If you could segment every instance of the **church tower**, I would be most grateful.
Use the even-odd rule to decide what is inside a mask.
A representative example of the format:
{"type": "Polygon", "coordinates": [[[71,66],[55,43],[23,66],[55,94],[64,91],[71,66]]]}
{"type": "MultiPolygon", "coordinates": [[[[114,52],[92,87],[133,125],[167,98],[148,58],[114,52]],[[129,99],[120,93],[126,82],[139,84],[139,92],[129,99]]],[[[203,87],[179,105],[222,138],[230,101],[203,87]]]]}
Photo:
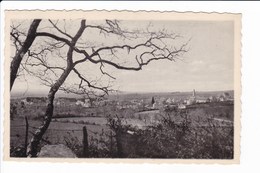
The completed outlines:
{"type": "Polygon", "coordinates": [[[195,99],[196,96],[195,89],[193,89],[193,95],[192,95],[195,99]]]}
{"type": "Polygon", "coordinates": [[[193,101],[191,102],[196,102],[196,93],[194,88],[193,91],[192,95],[190,99],[193,101]]]}

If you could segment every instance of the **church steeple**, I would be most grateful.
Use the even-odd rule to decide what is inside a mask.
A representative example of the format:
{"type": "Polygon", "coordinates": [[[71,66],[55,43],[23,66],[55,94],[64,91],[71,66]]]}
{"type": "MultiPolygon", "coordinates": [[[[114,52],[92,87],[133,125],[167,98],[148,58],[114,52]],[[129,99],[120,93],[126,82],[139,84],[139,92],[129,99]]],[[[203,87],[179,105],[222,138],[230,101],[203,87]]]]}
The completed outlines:
{"type": "Polygon", "coordinates": [[[193,89],[193,95],[191,96],[196,97],[195,89],[193,89]]]}

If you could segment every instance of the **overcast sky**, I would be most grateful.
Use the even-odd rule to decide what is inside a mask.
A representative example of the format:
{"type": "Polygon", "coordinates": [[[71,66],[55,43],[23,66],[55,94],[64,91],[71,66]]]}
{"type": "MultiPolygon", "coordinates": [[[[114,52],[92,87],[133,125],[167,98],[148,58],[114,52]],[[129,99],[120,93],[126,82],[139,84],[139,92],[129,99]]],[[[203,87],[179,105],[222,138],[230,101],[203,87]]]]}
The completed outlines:
{"type": "MultiPolygon", "coordinates": [[[[163,92],[186,91],[190,91],[194,89],[200,91],[210,91],[233,90],[234,86],[234,30],[233,23],[228,21],[223,22],[203,21],[154,21],[153,23],[154,27],[162,28],[166,28],[171,31],[180,34],[187,39],[191,38],[189,45],[189,52],[184,55],[183,60],[177,60],[176,62],[162,61],[158,61],[154,62],[149,65],[144,67],[142,71],[121,71],[117,70],[112,73],[117,78],[113,83],[115,89],[130,92],[163,92]]],[[[46,91],[49,89],[39,84],[41,83],[37,80],[29,77],[25,77],[27,81],[25,81],[23,77],[15,82],[12,92],[20,92],[31,91],[35,92],[40,91],[46,91]]],[[[130,27],[142,25],[140,22],[129,21],[124,23],[130,27]]],[[[94,69],[92,73],[96,73],[94,69]]]]}

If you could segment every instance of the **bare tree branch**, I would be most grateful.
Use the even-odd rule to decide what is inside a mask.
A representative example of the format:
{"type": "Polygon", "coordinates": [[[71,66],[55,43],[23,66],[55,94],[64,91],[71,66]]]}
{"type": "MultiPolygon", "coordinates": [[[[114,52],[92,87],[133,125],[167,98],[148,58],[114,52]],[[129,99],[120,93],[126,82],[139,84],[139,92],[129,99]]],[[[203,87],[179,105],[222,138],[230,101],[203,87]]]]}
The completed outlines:
{"type": "Polygon", "coordinates": [[[47,32],[38,32],[37,31],[36,36],[40,36],[49,37],[54,39],[58,41],[61,41],[67,44],[68,45],[70,45],[71,44],[69,40],[66,39],[55,35],[47,32]]]}
{"type": "Polygon", "coordinates": [[[10,72],[11,72],[10,77],[10,90],[11,90],[17,75],[18,70],[21,63],[22,59],[24,55],[28,50],[32,44],[34,40],[35,40],[37,27],[38,27],[41,21],[40,19],[34,19],[28,31],[28,33],[26,39],[19,50],[18,51],[13,59],[11,63],[10,72]]]}
{"type": "Polygon", "coordinates": [[[72,39],[73,37],[60,29],[59,29],[57,25],[58,21],[54,24],[49,18],[49,21],[55,29],[56,29],[61,33],[66,36],[72,39]]]}
{"type": "MultiPolygon", "coordinates": [[[[91,84],[86,78],[82,76],[76,68],[73,68],[73,70],[82,81],[86,82],[89,88],[92,88],[103,91],[104,92],[107,94],[108,94],[108,90],[109,91],[107,87],[98,87],[94,85],[91,84]]],[[[83,88],[81,86],[80,84],[80,88],[83,88]]]]}

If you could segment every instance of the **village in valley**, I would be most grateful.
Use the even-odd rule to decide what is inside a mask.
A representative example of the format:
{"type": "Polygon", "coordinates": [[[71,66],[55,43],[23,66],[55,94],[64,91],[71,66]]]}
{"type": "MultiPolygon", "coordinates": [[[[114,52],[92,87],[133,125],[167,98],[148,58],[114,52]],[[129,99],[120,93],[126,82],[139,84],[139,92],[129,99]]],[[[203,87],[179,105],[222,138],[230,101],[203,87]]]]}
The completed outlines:
{"type": "MultiPolygon", "coordinates": [[[[164,115],[167,113],[182,111],[187,111],[194,117],[200,116],[201,113],[205,118],[205,110],[212,116],[216,116],[222,120],[233,121],[232,111],[223,116],[221,112],[217,115],[215,115],[217,111],[213,110],[224,107],[230,107],[231,111],[234,104],[233,91],[217,92],[196,92],[195,89],[190,92],[155,93],[126,93],[116,94],[106,97],[99,97],[91,98],[83,96],[71,97],[57,97],[54,101],[55,108],[53,117],[53,121],[56,122],[84,124],[88,124],[105,126],[107,122],[106,117],[113,115],[117,115],[126,120],[128,120],[124,123],[137,128],[143,128],[152,124],[160,122],[164,115]]],[[[11,99],[11,118],[16,117],[22,118],[27,117],[36,120],[44,118],[44,113],[47,97],[27,97],[15,98],[11,99]],[[31,115],[32,110],[35,110],[33,118],[31,115]],[[22,112],[22,114],[18,114],[18,112],[22,112]]]]}
{"type": "MultiPolygon", "coordinates": [[[[139,111],[142,111],[154,109],[185,109],[195,105],[210,103],[222,102],[233,103],[234,99],[231,92],[218,92],[218,94],[210,95],[210,93],[206,94],[206,95],[200,92],[196,93],[195,89],[191,92],[186,92],[183,94],[180,92],[175,92],[172,94],[168,93],[166,97],[164,94],[156,94],[149,93],[149,97],[148,94],[131,94],[112,95],[111,98],[107,97],[100,97],[92,98],[84,96],[82,97],[76,96],[78,97],[59,97],[55,99],[54,104],[58,107],[63,107],[74,106],[88,108],[107,106],[114,106],[119,110],[128,108],[135,109],[139,111]],[[132,95],[132,98],[127,98],[128,95],[132,95]],[[133,98],[134,96],[139,98],[133,98]]],[[[19,105],[19,103],[22,107],[27,105],[34,106],[40,106],[46,102],[47,98],[45,97],[33,97],[27,96],[29,97],[25,97],[12,99],[13,103],[19,105]]]]}

